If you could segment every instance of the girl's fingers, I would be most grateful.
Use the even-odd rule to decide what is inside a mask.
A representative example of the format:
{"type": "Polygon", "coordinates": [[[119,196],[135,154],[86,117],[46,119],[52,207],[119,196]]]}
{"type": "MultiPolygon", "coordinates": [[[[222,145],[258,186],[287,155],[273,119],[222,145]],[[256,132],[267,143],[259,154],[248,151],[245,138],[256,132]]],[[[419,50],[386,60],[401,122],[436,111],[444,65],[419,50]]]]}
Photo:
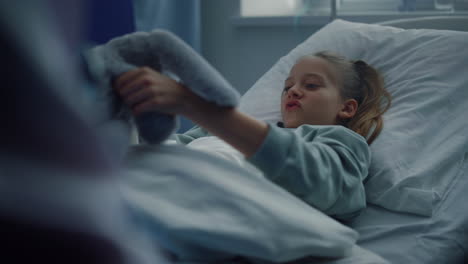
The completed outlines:
{"type": "Polygon", "coordinates": [[[132,80],[136,78],[135,77],[142,73],[142,72],[141,68],[138,68],[131,70],[124,73],[120,75],[115,79],[113,83],[116,88],[118,89],[122,87],[127,83],[132,80]]]}
{"type": "Polygon", "coordinates": [[[135,82],[139,82],[145,79],[150,80],[151,76],[158,76],[159,73],[147,67],[141,67],[124,73],[117,78],[114,83],[114,86],[119,93],[123,96],[133,91],[133,90],[140,85],[135,85],[135,82]]]}
{"type": "Polygon", "coordinates": [[[117,92],[123,97],[127,97],[133,93],[138,92],[138,90],[144,89],[152,84],[151,83],[151,82],[146,75],[139,75],[134,78],[135,79],[130,80],[123,86],[118,88],[117,92]]]}
{"type": "Polygon", "coordinates": [[[155,99],[153,98],[151,99],[140,102],[132,107],[132,110],[134,115],[138,115],[142,113],[157,110],[155,106],[156,106],[155,101],[154,103],[155,99]]]}
{"type": "Polygon", "coordinates": [[[134,114],[136,115],[143,112],[154,111],[160,111],[175,114],[183,108],[184,104],[186,89],[172,79],[158,72],[145,67],[137,69],[132,70],[123,74],[115,80],[114,87],[116,91],[127,105],[131,107],[134,114]]]}
{"type": "Polygon", "coordinates": [[[124,100],[127,105],[132,106],[133,106],[141,102],[151,98],[155,96],[156,95],[155,92],[148,87],[149,88],[143,88],[139,89],[132,93],[124,97],[124,100]]]}

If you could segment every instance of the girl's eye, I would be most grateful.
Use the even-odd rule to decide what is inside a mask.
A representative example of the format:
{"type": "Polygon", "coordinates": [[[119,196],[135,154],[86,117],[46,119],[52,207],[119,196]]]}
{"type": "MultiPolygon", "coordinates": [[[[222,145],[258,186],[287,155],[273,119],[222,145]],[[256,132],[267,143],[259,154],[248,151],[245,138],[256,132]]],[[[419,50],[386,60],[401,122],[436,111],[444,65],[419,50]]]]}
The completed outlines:
{"type": "Polygon", "coordinates": [[[286,93],[291,87],[292,86],[287,86],[283,89],[283,93],[286,93]]]}
{"type": "Polygon", "coordinates": [[[315,84],[306,84],[306,88],[311,89],[315,89],[319,87],[319,85],[315,84]]]}

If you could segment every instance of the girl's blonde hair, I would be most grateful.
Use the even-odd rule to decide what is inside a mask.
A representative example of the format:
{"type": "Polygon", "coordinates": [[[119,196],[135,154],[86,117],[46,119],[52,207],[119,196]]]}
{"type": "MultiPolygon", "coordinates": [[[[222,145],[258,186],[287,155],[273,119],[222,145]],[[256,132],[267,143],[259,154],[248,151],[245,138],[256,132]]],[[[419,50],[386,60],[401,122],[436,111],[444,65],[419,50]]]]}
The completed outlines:
{"type": "Polygon", "coordinates": [[[352,118],[345,120],[341,120],[340,124],[352,130],[366,138],[369,145],[375,140],[380,133],[383,127],[383,120],[382,115],[387,111],[391,104],[391,95],[385,90],[382,76],[376,69],[361,60],[351,61],[339,55],[327,51],[324,51],[313,54],[313,56],[321,58],[334,65],[342,77],[341,82],[340,92],[343,99],[355,99],[358,103],[358,108],[356,114],[352,118]]]}

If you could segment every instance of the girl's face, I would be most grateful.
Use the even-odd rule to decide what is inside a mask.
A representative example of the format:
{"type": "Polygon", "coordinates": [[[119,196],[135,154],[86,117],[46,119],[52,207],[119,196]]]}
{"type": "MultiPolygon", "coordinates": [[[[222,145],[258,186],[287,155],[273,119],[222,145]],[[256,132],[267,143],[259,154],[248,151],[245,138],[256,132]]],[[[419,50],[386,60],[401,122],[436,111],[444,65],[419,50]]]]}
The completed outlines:
{"type": "Polygon", "coordinates": [[[284,125],[284,127],[291,128],[295,128],[303,124],[318,125],[335,125],[339,119],[344,108],[343,99],[341,98],[338,86],[338,73],[329,62],[321,58],[311,56],[300,59],[293,67],[290,72],[289,76],[286,80],[282,96],[282,102],[281,109],[284,125]]]}

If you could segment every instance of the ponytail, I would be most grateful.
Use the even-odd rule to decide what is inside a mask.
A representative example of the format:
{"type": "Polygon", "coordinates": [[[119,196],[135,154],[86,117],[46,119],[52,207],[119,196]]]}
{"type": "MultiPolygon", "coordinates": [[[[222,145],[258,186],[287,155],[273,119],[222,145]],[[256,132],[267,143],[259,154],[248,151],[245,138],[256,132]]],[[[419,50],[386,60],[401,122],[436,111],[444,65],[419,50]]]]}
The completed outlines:
{"type": "Polygon", "coordinates": [[[361,91],[361,95],[358,101],[358,108],[355,116],[346,122],[346,126],[357,133],[367,138],[367,141],[369,145],[375,140],[380,133],[383,127],[383,120],[382,115],[387,111],[391,104],[391,95],[385,89],[383,79],[377,70],[363,61],[359,60],[353,63],[359,82],[359,90],[361,91]]]}

